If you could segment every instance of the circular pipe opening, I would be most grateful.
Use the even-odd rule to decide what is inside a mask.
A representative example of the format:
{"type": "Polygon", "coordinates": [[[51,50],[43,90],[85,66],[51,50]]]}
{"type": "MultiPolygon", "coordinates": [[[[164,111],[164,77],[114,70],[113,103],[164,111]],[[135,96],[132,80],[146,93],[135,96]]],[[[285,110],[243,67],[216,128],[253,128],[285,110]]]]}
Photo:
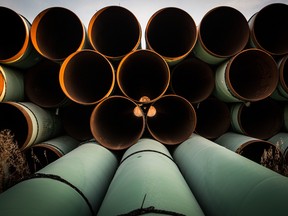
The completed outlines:
{"type": "Polygon", "coordinates": [[[115,82],[115,75],[113,67],[109,61],[101,54],[95,51],[89,50],[82,50],[72,54],[67,58],[65,60],[61,66],[59,77],[60,83],[61,88],[68,98],[76,102],[81,104],[88,105],[95,104],[111,94],[113,90],[115,82]]]}
{"type": "Polygon", "coordinates": [[[268,97],[273,93],[277,86],[279,77],[277,65],[273,58],[267,53],[259,49],[248,49],[239,53],[231,59],[228,63],[226,68],[225,79],[228,88],[232,93],[236,97],[241,100],[246,101],[258,101],[268,97]]]}
{"type": "Polygon", "coordinates": [[[33,67],[29,68],[25,74],[25,91],[26,95],[30,101],[40,106],[47,108],[57,107],[64,103],[65,100],[67,99],[61,88],[59,81],[59,75],[60,65],[56,63],[49,60],[44,60],[39,63],[33,67]]]}
{"type": "Polygon", "coordinates": [[[105,147],[109,149],[116,150],[120,150],[125,149],[131,146],[137,142],[141,137],[144,131],[145,127],[145,123],[144,114],[139,115],[139,112],[141,109],[136,103],[129,99],[123,96],[111,96],[99,103],[95,108],[92,113],[90,123],[90,127],[95,140],[105,147]]]}
{"type": "Polygon", "coordinates": [[[188,13],[181,9],[172,7],[164,8],[159,10],[151,16],[147,24],[145,32],[145,38],[148,48],[153,50],[162,56],[168,61],[176,61],[183,58],[190,53],[194,46],[196,42],[197,38],[197,28],[195,23],[192,17],[188,13]]]}
{"type": "Polygon", "coordinates": [[[275,3],[267,5],[263,8],[257,13],[252,16],[249,21],[252,42],[254,43],[257,48],[260,48],[268,52],[273,55],[282,55],[288,53],[288,27],[287,29],[288,23],[288,5],[283,3],[275,3]]]}
{"type": "Polygon", "coordinates": [[[31,39],[34,46],[39,53],[45,57],[51,60],[56,61],[62,61],[72,53],[83,48],[85,43],[85,29],[79,18],[71,11],[67,9],[59,7],[53,7],[45,10],[38,14],[34,20],[31,27],[31,39]]]}
{"type": "Polygon", "coordinates": [[[118,6],[108,6],[96,12],[91,19],[89,23],[88,31],[88,35],[91,43],[94,49],[106,56],[107,58],[117,60],[124,57],[124,56],[132,51],[137,49],[140,45],[141,41],[141,27],[136,17],[128,10],[122,7],[118,6]]]}
{"type": "Polygon", "coordinates": [[[284,91],[288,94],[288,55],[287,55],[281,59],[281,62],[280,60],[278,66],[279,72],[279,80],[280,84],[284,91]]]}
{"type": "Polygon", "coordinates": [[[0,22],[1,28],[4,32],[0,36],[0,63],[7,63],[15,61],[19,59],[25,52],[28,46],[29,38],[29,27],[24,18],[11,9],[4,7],[0,7],[0,22]]]}
{"type": "Polygon", "coordinates": [[[214,73],[208,64],[194,58],[192,59],[188,59],[178,63],[176,67],[172,70],[170,86],[174,94],[180,95],[192,103],[198,103],[204,100],[210,96],[214,88],[214,73]]]}
{"type": "Polygon", "coordinates": [[[209,98],[198,104],[195,109],[197,117],[196,133],[208,139],[215,139],[222,135],[223,134],[229,129],[230,125],[230,111],[228,106],[226,103],[215,98],[209,98]]]}
{"type": "Polygon", "coordinates": [[[244,49],[249,39],[249,26],[247,21],[243,14],[237,10],[231,7],[225,6],[221,6],[213,9],[206,13],[202,19],[200,23],[198,39],[201,43],[204,49],[208,52],[215,56],[224,57],[230,57],[235,54],[244,49]]]}
{"type": "Polygon", "coordinates": [[[188,100],[180,96],[174,95],[166,95],[151,104],[146,119],[147,127],[149,132],[155,139],[164,144],[171,145],[179,144],[191,136],[196,126],[196,113],[193,107],[188,100]]]}

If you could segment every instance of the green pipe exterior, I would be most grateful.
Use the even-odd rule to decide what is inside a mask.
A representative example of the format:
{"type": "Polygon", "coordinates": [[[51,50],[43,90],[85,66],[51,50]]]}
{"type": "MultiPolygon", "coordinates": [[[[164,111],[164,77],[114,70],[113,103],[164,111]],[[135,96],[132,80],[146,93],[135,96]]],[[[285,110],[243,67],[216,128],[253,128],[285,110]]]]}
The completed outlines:
{"type": "Polygon", "coordinates": [[[142,138],[135,144],[125,151],[120,164],[117,170],[107,192],[97,215],[99,216],[132,215],[148,214],[153,215],[196,215],[204,215],[195,198],[184,179],[166,147],[162,144],[152,139],[146,138],[142,138]]]}
{"type": "Polygon", "coordinates": [[[112,152],[97,144],[91,141],[81,145],[67,154],[42,169],[33,176],[15,185],[0,195],[0,215],[19,216],[19,215],[42,216],[91,216],[95,215],[101,203],[118,164],[118,160],[112,152]]]}
{"type": "Polygon", "coordinates": [[[196,134],[194,134],[181,144],[173,151],[172,155],[181,172],[186,180],[204,212],[207,215],[232,216],[241,215],[257,215],[266,216],[274,215],[281,216],[287,215],[287,207],[288,179],[281,175],[235,153],[207,139],[196,134]]]}

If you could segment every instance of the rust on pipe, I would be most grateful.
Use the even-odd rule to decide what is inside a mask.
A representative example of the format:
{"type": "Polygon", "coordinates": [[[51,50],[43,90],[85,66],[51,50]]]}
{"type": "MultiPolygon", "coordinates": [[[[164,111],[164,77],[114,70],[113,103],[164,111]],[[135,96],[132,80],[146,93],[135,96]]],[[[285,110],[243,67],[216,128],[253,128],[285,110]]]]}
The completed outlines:
{"type": "Polygon", "coordinates": [[[184,60],[176,65],[171,72],[171,78],[170,85],[173,93],[181,96],[185,98],[190,102],[194,104],[194,103],[198,103],[204,100],[209,97],[212,93],[214,88],[215,83],[214,78],[214,73],[208,64],[202,61],[195,58],[190,58],[184,60]]]}
{"type": "Polygon", "coordinates": [[[90,121],[90,125],[91,131],[96,141],[100,144],[109,149],[114,150],[120,150],[125,149],[131,146],[137,142],[141,137],[144,131],[145,127],[145,118],[143,113],[139,105],[138,105],[132,100],[123,96],[115,95],[107,98],[100,102],[95,108],[92,113],[90,121]]]}
{"type": "Polygon", "coordinates": [[[248,22],[249,24],[251,34],[250,38],[250,42],[253,47],[256,47],[264,50],[272,55],[281,55],[288,54],[288,27],[287,29],[288,23],[288,5],[283,3],[273,3],[264,7],[250,18],[248,22]]]}
{"type": "Polygon", "coordinates": [[[59,75],[60,85],[65,95],[73,101],[85,105],[91,105],[95,104],[99,102],[110,95],[114,88],[115,80],[115,76],[114,69],[112,65],[106,57],[98,52],[93,50],[81,50],[71,54],[66,58],[61,66],[59,75]]]}
{"type": "Polygon", "coordinates": [[[195,23],[192,17],[185,11],[179,8],[173,7],[168,7],[159,10],[151,16],[146,26],[145,33],[145,39],[147,48],[153,50],[162,56],[170,65],[174,65],[186,57],[192,50],[197,40],[197,28],[195,23]]]}
{"type": "Polygon", "coordinates": [[[262,50],[255,48],[249,48],[251,49],[246,49],[240,52],[229,60],[219,66],[216,71],[215,78],[215,87],[214,92],[216,97],[226,102],[238,102],[242,101],[247,102],[253,102],[261,100],[266,98],[270,96],[277,87],[279,77],[277,65],[274,59],[266,52],[262,50]]]}
{"type": "Polygon", "coordinates": [[[84,105],[73,102],[65,106],[59,108],[59,116],[63,125],[63,127],[66,133],[72,137],[80,141],[83,141],[94,138],[90,130],[90,117],[95,106],[93,105],[84,105]]]}
{"type": "Polygon", "coordinates": [[[230,112],[228,104],[216,98],[212,97],[211,97],[194,106],[196,112],[197,118],[197,124],[195,129],[195,133],[196,133],[207,139],[208,139],[212,140],[217,138],[226,132],[227,132],[230,126],[230,112]]]}
{"type": "Polygon", "coordinates": [[[52,7],[44,10],[38,14],[35,18],[32,23],[31,30],[31,39],[34,46],[39,53],[43,56],[53,61],[61,62],[72,53],[85,48],[89,48],[90,46],[85,27],[82,23],[80,19],[71,11],[65,8],[59,7],[52,7]]]}
{"type": "Polygon", "coordinates": [[[0,7],[0,22],[2,34],[1,32],[0,37],[0,63],[10,65],[14,67],[23,68],[27,68],[37,63],[41,59],[39,54],[37,52],[33,47],[30,38],[30,29],[31,25],[26,18],[12,10],[8,8],[4,7],[0,7]]]}
{"type": "Polygon", "coordinates": [[[247,44],[249,40],[249,26],[247,21],[244,15],[239,11],[234,8],[227,6],[220,6],[212,9],[206,13],[202,19],[198,28],[198,37],[197,42],[193,51],[196,56],[202,60],[210,64],[217,64],[226,59],[231,57],[239,52],[244,49],[247,44]]]}
{"type": "Polygon", "coordinates": [[[89,23],[88,28],[88,36],[91,44],[94,49],[106,56],[109,60],[116,61],[121,59],[127,54],[141,47],[141,36],[142,32],[140,24],[137,19],[132,12],[123,7],[117,6],[108,6],[99,10],[94,14],[89,23]]]}
{"type": "Polygon", "coordinates": [[[195,110],[190,102],[184,98],[178,95],[169,94],[163,96],[151,104],[151,105],[146,116],[146,123],[148,130],[153,138],[162,143],[168,145],[174,145],[179,144],[191,136],[195,129],[197,119],[195,110]]]}
{"type": "Polygon", "coordinates": [[[130,53],[123,58],[120,63],[117,70],[117,82],[120,89],[123,94],[133,100],[139,103],[150,103],[158,99],[165,93],[169,86],[170,78],[170,70],[168,65],[164,59],[160,55],[153,51],[149,50],[137,50],[130,53]]]}
{"type": "Polygon", "coordinates": [[[25,93],[28,99],[32,102],[42,107],[47,108],[54,108],[62,106],[68,103],[68,99],[62,90],[59,81],[59,76],[60,66],[59,64],[47,59],[43,60],[27,70],[24,81],[25,83],[25,93]]]}

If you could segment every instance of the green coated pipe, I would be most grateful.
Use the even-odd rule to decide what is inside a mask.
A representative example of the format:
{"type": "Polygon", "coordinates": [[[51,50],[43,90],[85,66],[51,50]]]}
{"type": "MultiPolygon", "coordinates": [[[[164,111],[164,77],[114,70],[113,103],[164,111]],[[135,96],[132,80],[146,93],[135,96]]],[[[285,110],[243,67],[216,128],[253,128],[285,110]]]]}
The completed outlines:
{"type": "Polygon", "coordinates": [[[268,141],[256,138],[237,133],[231,132],[226,132],[214,141],[218,144],[251,160],[255,162],[260,164],[262,155],[263,155],[265,149],[267,152],[268,150],[271,146],[273,153],[276,149],[276,146],[272,143],[268,141]]]}
{"type": "Polygon", "coordinates": [[[101,216],[130,215],[178,215],[204,215],[195,198],[184,179],[166,147],[160,143],[152,139],[142,138],[134,145],[127,149],[122,158],[120,165],[117,170],[111,183],[97,215],[101,216]]]}
{"type": "Polygon", "coordinates": [[[25,180],[20,182],[4,192],[0,196],[0,215],[19,216],[19,215],[42,216],[92,216],[96,214],[108,188],[109,184],[112,179],[118,165],[118,161],[116,157],[113,153],[101,146],[93,142],[88,142],[80,146],[47,166],[25,180]]]}
{"type": "Polygon", "coordinates": [[[272,215],[283,216],[287,215],[287,207],[288,179],[281,175],[227,149],[197,134],[193,134],[190,138],[177,147],[174,151],[172,155],[181,172],[189,185],[205,214],[213,216],[248,215],[257,215],[268,216],[272,215]]]}
{"type": "Polygon", "coordinates": [[[0,64],[4,64],[13,67],[24,69],[28,68],[32,66],[38,62],[41,58],[41,56],[36,50],[33,46],[30,37],[30,31],[31,25],[27,19],[21,15],[10,9],[5,7],[0,6],[0,11],[1,29],[2,33],[0,36],[0,64]]]}
{"type": "Polygon", "coordinates": [[[141,48],[141,37],[142,33],[141,26],[134,14],[126,8],[114,5],[105,7],[99,10],[94,14],[90,20],[88,28],[88,36],[91,44],[94,49],[107,57],[110,61],[117,61],[121,60],[124,56],[133,51],[137,49],[141,48]]]}
{"type": "Polygon", "coordinates": [[[239,52],[244,49],[249,39],[249,28],[248,23],[244,15],[239,11],[234,8],[227,6],[218,6],[207,12],[202,19],[198,28],[198,37],[197,42],[193,50],[196,57],[202,60],[207,63],[215,65],[220,63],[231,57],[239,52]]]}

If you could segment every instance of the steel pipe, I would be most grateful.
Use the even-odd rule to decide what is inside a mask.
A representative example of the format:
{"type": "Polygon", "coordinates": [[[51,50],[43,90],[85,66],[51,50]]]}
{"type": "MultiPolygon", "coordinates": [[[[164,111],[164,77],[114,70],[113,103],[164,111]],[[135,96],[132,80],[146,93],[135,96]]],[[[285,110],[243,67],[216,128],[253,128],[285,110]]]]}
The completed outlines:
{"type": "Polygon", "coordinates": [[[26,215],[37,216],[35,215],[52,216],[94,216],[97,212],[115,172],[118,164],[118,160],[114,154],[100,145],[92,142],[89,142],[82,145],[40,170],[36,173],[7,190],[0,195],[0,214],[13,216],[26,215]]]}
{"type": "Polygon", "coordinates": [[[160,55],[153,51],[147,50],[137,50],[126,55],[121,61],[118,67],[117,72],[117,82],[120,90],[124,95],[138,103],[150,103],[160,98],[165,93],[169,86],[170,78],[170,70],[168,65],[164,59],[160,55]]]}
{"type": "Polygon", "coordinates": [[[221,100],[225,102],[253,102],[258,101],[264,99],[268,97],[273,93],[277,86],[279,77],[277,65],[274,59],[266,52],[262,50],[254,48],[250,48],[242,51],[217,67],[215,74],[215,84],[214,95],[221,100]]]}
{"type": "Polygon", "coordinates": [[[117,6],[108,6],[99,10],[94,14],[90,20],[88,28],[88,36],[91,44],[95,50],[106,56],[109,60],[114,61],[121,60],[124,56],[133,51],[141,47],[141,38],[142,32],[140,24],[137,19],[132,12],[127,9],[123,7],[117,6]]]}
{"type": "Polygon", "coordinates": [[[248,21],[250,29],[250,45],[257,48],[264,50],[270,54],[274,56],[279,56],[283,55],[288,54],[288,43],[287,39],[288,35],[288,31],[286,26],[288,25],[288,5],[283,3],[273,3],[269,4],[261,9],[251,17],[248,21]],[[269,26],[269,28],[266,27],[269,26]]]}
{"type": "Polygon", "coordinates": [[[288,192],[288,178],[281,175],[231,151],[215,143],[194,133],[190,138],[178,146],[172,155],[176,163],[200,205],[206,215],[213,215],[217,216],[230,215],[277,215],[282,216],[287,215],[286,199],[288,192]]]}
{"type": "Polygon", "coordinates": [[[167,61],[169,65],[175,65],[186,57],[192,50],[197,40],[197,28],[195,23],[192,17],[185,11],[179,8],[173,7],[167,7],[159,10],[152,15],[148,21],[145,31],[145,35],[146,47],[151,50],[153,50],[159,54],[167,61]]]}
{"type": "Polygon", "coordinates": [[[220,6],[212,9],[206,13],[202,19],[198,28],[198,37],[197,42],[193,50],[194,55],[205,62],[212,64],[218,64],[230,58],[236,54],[244,49],[247,44],[249,40],[249,26],[247,21],[245,17],[241,12],[234,8],[227,6],[220,6]]]}
{"type": "Polygon", "coordinates": [[[81,21],[75,13],[66,8],[58,7],[50,7],[40,12],[35,18],[32,23],[31,30],[31,39],[34,46],[37,51],[43,56],[48,59],[53,61],[62,63],[66,57],[75,52],[83,49],[91,47],[88,38],[85,27],[81,21]]]}
{"type": "Polygon", "coordinates": [[[91,131],[96,141],[107,148],[113,150],[120,150],[125,149],[136,143],[141,137],[144,131],[145,127],[145,119],[144,114],[142,110],[139,105],[138,105],[130,99],[123,96],[115,95],[109,97],[102,101],[96,106],[91,115],[90,124],[91,131]]]}
{"type": "Polygon", "coordinates": [[[153,138],[162,143],[168,145],[174,145],[179,144],[188,138],[194,132],[196,125],[197,119],[195,110],[189,101],[184,98],[180,96],[171,94],[172,95],[165,95],[160,98],[156,101],[152,103],[148,110],[146,117],[146,124],[149,132],[153,138]]]}
{"type": "Polygon", "coordinates": [[[59,80],[61,88],[66,96],[73,101],[85,105],[92,105],[98,103],[105,98],[111,95],[113,91],[115,83],[115,76],[114,69],[112,65],[105,56],[95,51],[91,50],[82,50],[73,53],[66,58],[61,66],[59,76],[59,80]]]}
{"type": "Polygon", "coordinates": [[[204,215],[195,198],[173,160],[168,150],[160,143],[152,139],[142,139],[128,149],[123,156],[120,164],[112,180],[98,213],[99,216],[130,215],[150,214],[153,215],[204,215]]]}
{"type": "Polygon", "coordinates": [[[31,41],[30,36],[30,31],[31,25],[25,17],[6,7],[0,6],[0,16],[1,24],[0,22],[2,32],[3,32],[0,36],[0,64],[4,64],[10,66],[25,69],[30,67],[37,63],[41,58],[39,54],[34,48],[31,41]]]}

